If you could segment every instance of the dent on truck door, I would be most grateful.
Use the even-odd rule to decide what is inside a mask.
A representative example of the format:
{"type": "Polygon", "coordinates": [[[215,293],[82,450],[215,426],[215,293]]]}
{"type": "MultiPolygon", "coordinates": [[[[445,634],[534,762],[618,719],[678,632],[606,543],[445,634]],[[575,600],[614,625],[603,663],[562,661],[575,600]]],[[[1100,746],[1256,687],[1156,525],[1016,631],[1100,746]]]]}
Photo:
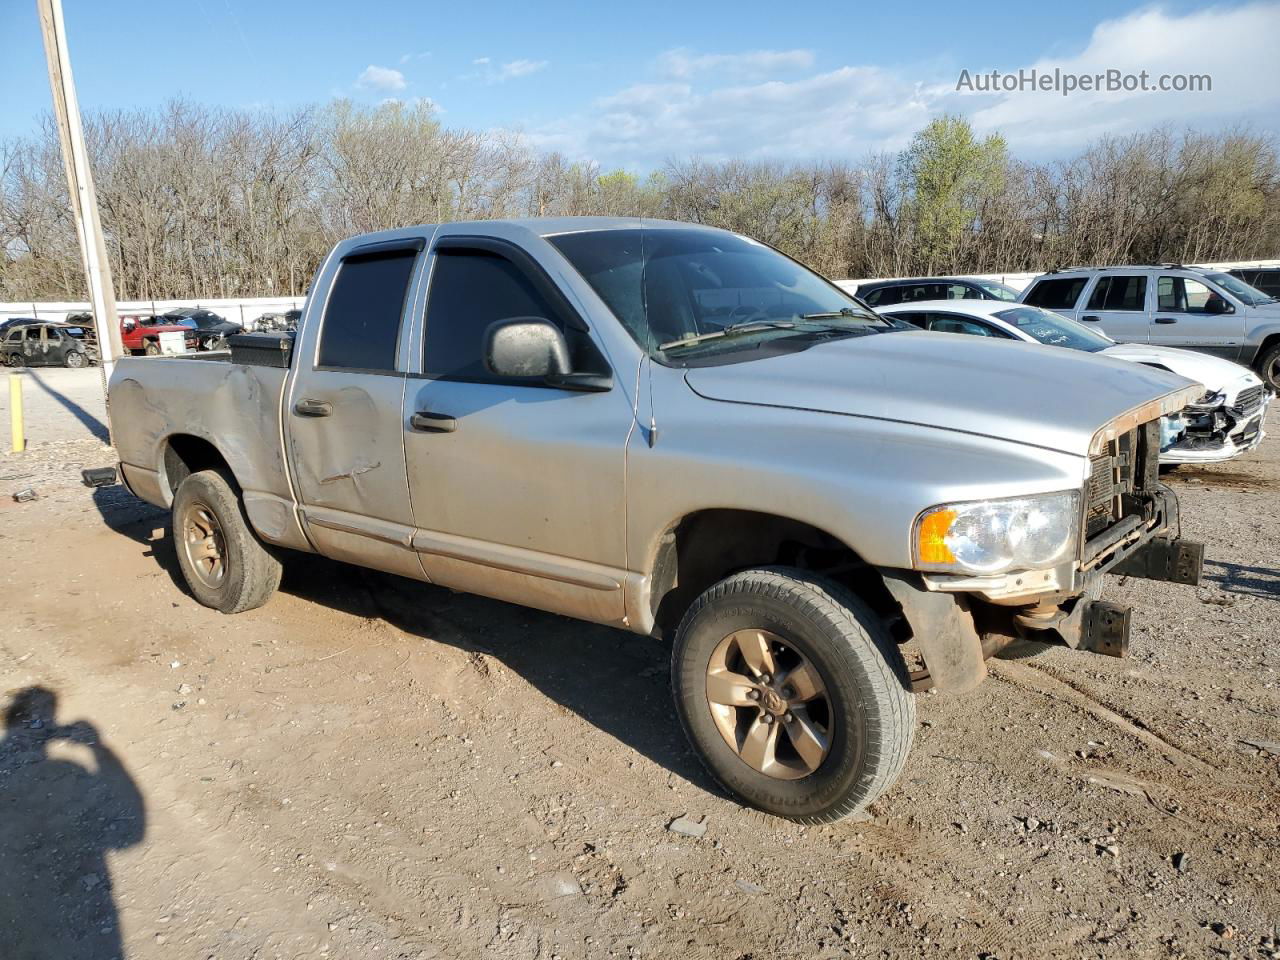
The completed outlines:
{"type": "Polygon", "coordinates": [[[300,365],[287,400],[285,414],[297,486],[308,534],[319,551],[329,557],[419,578],[423,575],[412,546],[412,516],[409,504],[400,415],[406,378],[398,361],[414,271],[421,243],[348,254],[339,265],[318,331],[306,330],[295,361],[300,365]]]}
{"type": "MultiPolygon", "coordinates": [[[[544,276],[490,250],[452,248],[436,250],[426,315],[423,377],[410,377],[405,398],[405,446],[418,549],[431,582],[595,621],[621,624],[624,619],[624,463],[626,434],[634,416],[623,391],[581,392],[548,387],[542,382],[498,381],[485,373],[481,353],[484,331],[494,321],[516,317],[542,317],[565,329],[564,307],[544,276]]],[[[591,348],[587,333],[569,329],[571,355],[591,348]]]]}

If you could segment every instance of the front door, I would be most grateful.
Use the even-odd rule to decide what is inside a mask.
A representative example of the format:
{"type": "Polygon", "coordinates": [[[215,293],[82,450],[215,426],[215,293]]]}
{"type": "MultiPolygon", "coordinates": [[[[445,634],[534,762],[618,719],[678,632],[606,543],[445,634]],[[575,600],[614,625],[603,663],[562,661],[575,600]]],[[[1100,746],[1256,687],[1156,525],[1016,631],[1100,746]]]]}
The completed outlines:
{"type": "Polygon", "coordinates": [[[356,248],[339,263],[319,323],[319,332],[303,338],[293,362],[298,368],[285,404],[286,423],[304,521],[310,538],[323,555],[421,579],[421,566],[412,548],[412,519],[405,468],[401,413],[405,384],[404,353],[408,339],[405,329],[421,241],[356,248]]]}
{"type": "Polygon", "coordinates": [[[424,570],[432,582],[599,622],[622,624],[625,553],[624,469],[626,439],[635,414],[621,389],[586,393],[551,387],[541,380],[500,380],[487,373],[481,358],[486,327],[498,320],[533,316],[551,321],[565,333],[575,365],[603,362],[580,318],[528,253],[488,239],[444,238],[434,252],[424,329],[422,375],[410,378],[405,395],[405,450],[418,548],[424,570]]]}
{"type": "Polygon", "coordinates": [[[1161,275],[1157,282],[1157,302],[1151,326],[1151,342],[1167,346],[1184,347],[1232,360],[1238,360],[1245,340],[1245,323],[1234,304],[1208,285],[1194,278],[1172,275],[1161,275]]]}
{"type": "Polygon", "coordinates": [[[1146,275],[1104,275],[1097,279],[1078,318],[1082,322],[1100,327],[1102,332],[1121,343],[1149,343],[1149,315],[1146,302],[1148,279],[1146,275]]]}

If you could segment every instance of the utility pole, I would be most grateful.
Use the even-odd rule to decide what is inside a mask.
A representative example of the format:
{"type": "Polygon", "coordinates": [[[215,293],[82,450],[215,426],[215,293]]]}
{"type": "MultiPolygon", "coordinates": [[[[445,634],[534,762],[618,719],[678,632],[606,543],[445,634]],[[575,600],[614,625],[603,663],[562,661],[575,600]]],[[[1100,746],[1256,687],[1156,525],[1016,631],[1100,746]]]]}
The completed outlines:
{"type": "MultiPolygon", "coordinates": [[[[59,132],[68,184],[68,191],[80,245],[98,343],[104,398],[115,360],[123,353],[109,262],[107,258],[91,171],[87,154],[66,39],[61,0],[35,0],[48,63],[55,116],[59,132]]],[[[107,411],[108,431],[111,425],[109,405],[107,411]]]]}

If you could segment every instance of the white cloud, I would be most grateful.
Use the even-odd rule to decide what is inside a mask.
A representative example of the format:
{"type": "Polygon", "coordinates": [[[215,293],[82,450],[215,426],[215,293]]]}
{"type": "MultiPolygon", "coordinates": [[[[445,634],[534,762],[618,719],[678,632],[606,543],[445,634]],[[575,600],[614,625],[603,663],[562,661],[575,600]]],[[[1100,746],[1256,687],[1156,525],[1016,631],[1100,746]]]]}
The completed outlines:
{"type": "Polygon", "coordinates": [[[683,49],[669,50],[656,59],[657,82],[635,83],[598,98],[568,117],[524,131],[534,144],[611,166],[650,169],[673,157],[801,159],[860,156],[871,150],[898,150],[930,119],[943,113],[965,113],[980,132],[1001,131],[1018,154],[1035,158],[1072,154],[1103,133],[1124,134],[1167,123],[1178,129],[1253,122],[1275,133],[1280,126],[1280,59],[1274,52],[1275,25],[1280,23],[1280,3],[1273,1],[1232,8],[1217,7],[1178,15],[1155,7],[1099,23],[1081,51],[1051,57],[1031,51],[1025,61],[1001,70],[1015,73],[1019,67],[1089,73],[1114,69],[1129,73],[1212,75],[1211,93],[1072,93],[1015,92],[976,95],[955,91],[961,65],[974,74],[991,72],[982,61],[888,68],[856,64],[815,72],[813,54],[803,50],[708,54],[683,49]]]}
{"type": "Polygon", "coordinates": [[[404,53],[399,60],[399,64],[404,65],[416,61],[430,58],[433,54],[429,51],[414,53],[404,53]]]}
{"type": "Polygon", "coordinates": [[[658,59],[659,71],[668,77],[680,79],[706,72],[716,72],[731,76],[762,77],[784,72],[792,72],[811,68],[815,60],[812,51],[800,49],[782,51],[762,50],[730,54],[699,54],[686,48],[678,48],[664,52],[658,59]]]}
{"type": "Polygon", "coordinates": [[[356,81],[356,86],[361,89],[368,90],[393,91],[403,90],[407,85],[406,79],[401,71],[392,68],[370,65],[359,75],[356,81]]]}
{"type": "Polygon", "coordinates": [[[491,58],[486,56],[474,59],[471,61],[473,65],[486,65],[491,62],[491,58]]]}
{"type": "Polygon", "coordinates": [[[518,59],[507,63],[502,64],[495,75],[494,82],[502,82],[506,80],[526,76],[541,71],[549,65],[548,61],[542,60],[518,59]]]}
{"type": "Polygon", "coordinates": [[[1269,116],[1273,130],[1280,105],[1280,59],[1275,56],[1275,32],[1280,20],[1280,4],[1272,2],[1233,8],[1214,7],[1178,16],[1155,7],[1097,24],[1085,49],[1072,56],[1040,59],[1026,66],[1042,73],[1100,74],[1112,69],[1134,75],[1147,70],[1153,83],[1163,75],[1208,74],[1213,84],[1209,92],[1172,92],[1076,91],[1068,96],[1046,91],[1008,93],[973,97],[956,95],[953,84],[940,98],[953,108],[966,110],[978,130],[1000,130],[1013,141],[1033,150],[1056,152],[1071,151],[1101,133],[1123,133],[1169,122],[1177,127],[1269,116]]]}

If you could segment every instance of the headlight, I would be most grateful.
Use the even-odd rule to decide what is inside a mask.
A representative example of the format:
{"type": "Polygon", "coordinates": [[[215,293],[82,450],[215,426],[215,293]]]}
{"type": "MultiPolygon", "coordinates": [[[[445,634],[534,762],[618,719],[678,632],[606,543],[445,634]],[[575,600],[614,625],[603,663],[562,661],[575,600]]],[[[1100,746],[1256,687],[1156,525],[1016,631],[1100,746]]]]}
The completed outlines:
{"type": "Polygon", "coordinates": [[[913,556],[916,569],[982,575],[1048,567],[1073,557],[1080,523],[1079,495],[1075,490],[1013,499],[989,500],[941,505],[924,512],[916,522],[913,539],[913,556]]]}

